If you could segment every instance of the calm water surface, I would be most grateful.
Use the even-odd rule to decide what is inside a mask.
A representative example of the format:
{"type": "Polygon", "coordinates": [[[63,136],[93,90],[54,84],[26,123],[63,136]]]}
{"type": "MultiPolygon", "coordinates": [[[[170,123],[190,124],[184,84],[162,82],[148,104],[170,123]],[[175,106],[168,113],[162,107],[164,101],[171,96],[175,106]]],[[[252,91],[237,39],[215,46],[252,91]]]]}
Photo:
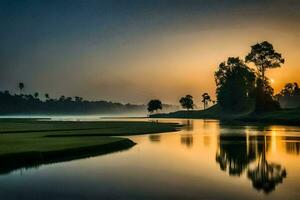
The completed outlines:
{"type": "Polygon", "coordinates": [[[250,199],[295,200],[300,198],[300,128],[288,126],[236,126],[223,125],[216,121],[190,120],[158,120],[162,121],[169,121],[182,123],[186,125],[184,129],[178,132],[136,136],[129,137],[138,144],[129,150],[101,156],[42,166],[35,168],[18,170],[8,174],[0,175],[0,199],[250,199]]]}

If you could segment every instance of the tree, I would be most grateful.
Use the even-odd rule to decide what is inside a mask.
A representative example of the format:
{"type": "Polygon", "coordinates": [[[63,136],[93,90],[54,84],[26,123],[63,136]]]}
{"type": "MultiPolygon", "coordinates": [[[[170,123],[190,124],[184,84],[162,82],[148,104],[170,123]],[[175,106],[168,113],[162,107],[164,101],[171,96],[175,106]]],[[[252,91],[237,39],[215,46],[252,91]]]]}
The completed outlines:
{"type": "Polygon", "coordinates": [[[225,110],[238,111],[242,110],[246,108],[249,101],[254,98],[255,80],[256,76],[254,71],[247,66],[239,57],[229,57],[226,61],[221,63],[218,69],[215,73],[215,80],[217,87],[216,93],[217,95],[217,100],[221,107],[225,110]]]}
{"type": "Polygon", "coordinates": [[[81,97],[75,96],[74,99],[75,97],[75,102],[82,102],[83,100],[83,98],[81,97]]]}
{"type": "Polygon", "coordinates": [[[257,69],[258,77],[256,83],[256,103],[255,110],[258,111],[275,110],[281,108],[278,102],[274,100],[273,95],[274,89],[270,86],[268,78],[265,75],[266,70],[279,67],[284,63],[284,59],[282,58],[281,54],[276,52],[273,47],[273,45],[266,41],[256,44],[251,47],[251,51],[245,58],[246,62],[253,62],[257,69]]]}
{"type": "Polygon", "coordinates": [[[34,95],[35,98],[38,98],[39,97],[39,93],[37,92],[35,92],[34,95]]]}
{"type": "Polygon", "coordinates": [[[154,100],[150,100],[148,104],[148,109],[147,107],[148,112],[152,113],[153,112],[159,110],[159,109],[162,110],[162,105],[161,101],[157,99],[152,99],[154,100]]]}
{"type": "Polygon", "coordinates": [[[193,97],[190,95],[186,95],[186,96],[181,98],[180,101],[179,101],[182,107],[188,110],[191,109],[193,109],[194,105],[193,101],[193,97]]]}
{"type": "Polygon", "coordinates": [[[284,60],[281,55],[281,54],[276,52],[273,47],[273,45],[266,41],[263,41],[265,42],[254,44],[256,45],[251,46],[251,52],[245,57],[245,61],[254,63],[258,71],[259,76],[262,80],[264,84],[265,80],[265,73],[267,69],[269,69],[276,68],[281,66],[281,64],[284,64],[284,60]]]}
{"type": "Polygon", "coordinates": [[[204,109],[205,111],[207,104],[208,106],[208,102],[212,101],[210,95],[209,97],[208,93],[204,93],[203,95],[202,93],[202,101],[204,105],[204,109]]]}
{"type": "Polygon", "coordinates": [[[280,109],[280,105],[278,101],[276,101],[274,95],[273,97],[274,91],[275,90],[271,87],[269,79],[267,77],[264,82],[261,78],[257,78],[256,82],[255,95],[255,111],[257,112],[272,111],[280,109]]]}
{"type": "Polygon", "coordinates": [[[66,98],[63,94],[59,99],[60,102],[64,102],[66,99],[66,98]]]}
{"type": "Polygon", "coordinates": [[[284,88],[281,90],[280,95],[283,96],[295,96],[300,95],[300,89],[297,83],[296,82],[294,83],[289,83],[285,84],[284,88]]]}
{"type": "Polygon", "coordinates": [[[20,82],[18,85],[19,90],[20,88],[20,93],[22,93],[22,92],[25,87],[24,83],[20,82]]]}

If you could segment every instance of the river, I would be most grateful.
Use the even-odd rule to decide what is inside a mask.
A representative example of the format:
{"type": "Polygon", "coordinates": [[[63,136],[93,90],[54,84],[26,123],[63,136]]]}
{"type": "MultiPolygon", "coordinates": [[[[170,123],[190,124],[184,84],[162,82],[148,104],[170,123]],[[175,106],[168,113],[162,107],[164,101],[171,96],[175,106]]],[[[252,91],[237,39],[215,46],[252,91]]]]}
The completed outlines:
{"type": "MultiPolygon", "coordinates": [[[[22,169],[6,174],[0,175],[0,199],[229,199],[252,199],[292,200],[300,199],[300,127],[290,126],[251,126],[222,124],[218,121],[210,120],[192,120],[164,119],[154,121],[170,122],[177,122],[185,125],[183,129],[177,132],[134,136],[128,137],[138,144],[128,150],[99,156],[59,163],[39,166],[35,168],[22,169]]],[[[135,119],[139,120],[149,120],[147,119],[135,119]]]]}

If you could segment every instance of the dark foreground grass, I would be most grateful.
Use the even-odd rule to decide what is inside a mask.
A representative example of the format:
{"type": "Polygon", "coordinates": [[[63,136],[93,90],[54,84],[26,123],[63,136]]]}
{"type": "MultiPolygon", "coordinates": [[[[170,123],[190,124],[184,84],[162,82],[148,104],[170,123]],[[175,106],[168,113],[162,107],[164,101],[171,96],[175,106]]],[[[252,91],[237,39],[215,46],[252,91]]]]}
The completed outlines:
{"type": "Polygon", "coordinates": [[[127,138],[114,137],[117,136],[123,136],[164,132],[176,131],[180,125],[171,123],[137,122],[63,122],[27,120],[7,120],[1,119],[0,124],[0,173],[7,173],[18,168],[35,166],[46,163],[50,163],[69,160],[103,154],[128,149],[136,144],[127,138]]]}
{"type": "Polygon", "coordinates": [[[242,122],[252,122],[261,123],[276,124],[291,125],[295,125],[300,126],[300,110],[299,108],[297,109],[283,109],[278,111],[259,113],[252,113],[248,115],[240,117],[238,120],[242,122]]]}

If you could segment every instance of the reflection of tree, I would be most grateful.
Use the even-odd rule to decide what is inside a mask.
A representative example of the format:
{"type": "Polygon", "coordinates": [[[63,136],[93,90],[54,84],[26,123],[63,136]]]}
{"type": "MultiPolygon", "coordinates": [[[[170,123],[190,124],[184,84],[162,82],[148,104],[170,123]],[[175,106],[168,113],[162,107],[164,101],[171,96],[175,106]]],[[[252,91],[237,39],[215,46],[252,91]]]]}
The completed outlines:
{"type": "Polygon", "coordinates": [[[210,137],[208,136],[203,136],[203,142],[205,146],[209,146],[210,144],[210,137]]]}
{"type": "Polygon", "coordinates": [[[160,142],[161,138],[161,136],[159,135],[149,135],[149,140],[152,142],[160,142]]]}
{"type": "Polygon", "coordinates": [[[267,193],[268,193],[274,190],[277,184],[282,183],[284,177],[285,179],[286,175],[286,171],[285,169],[280,166],[282,165],[271,163],[269,164],[267,160],[266,159],[265,151],[264,150],[260,156],[257,166],[253,169],[249,169],[248,172],[248,178],[251,179],[253,187],[257,189],[258,190],[262,190],[267,193]]]}
{"type": "Polygon", "coordinates": [[[183,129],[187,131],[192,131],[194,127],[194,123],[193,125],[194,121],[192,120],[184,120],[183,122],[182,120],[183,129]]]}
{"type": "Polygon", "coordinates": [[[193,143],[193,135],[191,134],[184,134],[186,135],[181,135],[181,144],[186,145],[188,147],[192,147],[193,143]]]}
{"type": "Polygon", "coordinates": [[[267,193],[275,189],[275,186],[283,181],[286,176],[286,170],[279,165],[280,164],[268,163],[266,157],[267,141],[267,137],[259,137],[253,136],[249,137],[243,136],[229,136],[221,135],[219,143],[219,149],[216,156],[216,162],[219,163],[221,170],[228,171],[229,175],[234,176],[239,176],[247,170],[248,178],[252,181],[253,187],[258,190],[262,190],[267,193]],[[248,165],[254,161],[255,165],[251,170],[248,165]]]}
{"type": "Polygon", "coordinates": [[[247,152],[246,137],[244,136],[237,136],[239,137],[231,136],[220,136],[219,149],[216,156],[216,161],[219,163],[220,167],[223,171],[227,171],[231,175],[240,176],[246,168],[248,166],[249,162],[253,161],[255,158],[255,153],[254,149],[250,148],[247,152]]]}
{"type": "Polygon", "coordinates": [[[290,141],[286,142],[286,149],[287,153],[294,154],[295,154],[299,155],[300,151],[300,142],[298,141],[290,141]]]}

